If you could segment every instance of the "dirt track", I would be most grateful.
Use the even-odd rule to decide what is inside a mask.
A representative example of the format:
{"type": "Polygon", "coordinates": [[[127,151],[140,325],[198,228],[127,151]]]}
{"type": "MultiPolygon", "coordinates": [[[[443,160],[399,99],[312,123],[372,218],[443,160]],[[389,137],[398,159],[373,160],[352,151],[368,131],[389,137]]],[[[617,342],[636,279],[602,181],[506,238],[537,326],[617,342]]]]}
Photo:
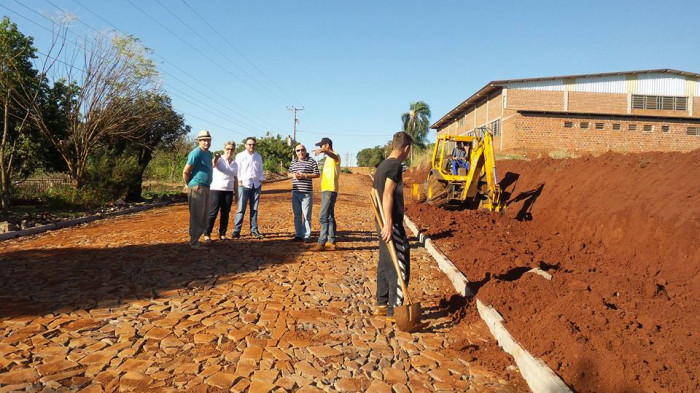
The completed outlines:
{"type": "MultiPolygon", "coordinates": [[[[259,242],[244,235],[239,241],[215,242],[208,250],[194,251],[187,246],[187,207],[183,204],[0,243],[0,391],[153,391],[349,391],[410,392],[458,390],[519,392],[528,390],[507,356],[497,348],[481,321],[455,323],[454,315],[465,315],[464,302],[453,300],[453,289],[424,249],[414,248],[411,293],[420,295],[430,328],[412,335],[396,331],[381,318],[367,316],[373,299],[377,248],[367,194],[372,184],[367,176],[343,175],[338,206],[339,251],[318,254],[309,252],[306,245],[290,242],[293,228],[288,181],[264,185],[259,224],[267,237],[259,242]]],[[[318,218],[318,196],[314,219],[318,218]]]]}
{"type": "Polygon", "coordinates": [[[465,273],[479,299],[494,306],[504,316],[509,330],[523,346],[542,359],[578,392],[700,392],[700,340],[698,336],[700,293],[700,150],[685,154],[648,153],[624,155],[609,153],[602,156],[560,160],[499,161],[498,172],[510,203],[506,214],[502,216],[481,212],[443,209],[424,204],[408,206],[408,214],[465,273]],[[552,282],[524,271],[538,266],[555,276],[552,282]]]}

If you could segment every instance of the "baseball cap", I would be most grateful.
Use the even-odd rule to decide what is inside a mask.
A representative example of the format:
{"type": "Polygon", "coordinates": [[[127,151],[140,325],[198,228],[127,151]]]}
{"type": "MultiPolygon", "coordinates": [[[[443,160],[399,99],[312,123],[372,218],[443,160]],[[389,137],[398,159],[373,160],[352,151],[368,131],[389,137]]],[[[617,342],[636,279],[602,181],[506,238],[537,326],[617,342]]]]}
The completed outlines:
{"type": "Polygon", "coordinates": [[[318,147],[325,145],[323,144],[328,144],[332,146],[332,140],[326,137],[323,137],[320,142],[316,143],[315,146],[320,146],[318,147]]]}

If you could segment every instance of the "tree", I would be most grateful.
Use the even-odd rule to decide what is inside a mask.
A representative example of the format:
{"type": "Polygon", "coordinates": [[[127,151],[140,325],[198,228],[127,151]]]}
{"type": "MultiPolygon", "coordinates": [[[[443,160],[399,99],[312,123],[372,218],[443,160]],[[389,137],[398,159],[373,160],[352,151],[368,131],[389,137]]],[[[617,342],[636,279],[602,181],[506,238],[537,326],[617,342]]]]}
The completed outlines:
{"type": "Polygon", "coordinates": [[[36,58],[36,50],[33,46],[33,39],[22,34],[6,15],[0,23],[0,102],[2,106],[2,137],[0,141],[0,200],[2,211],[6,212],[9,207],[11,182],[13,171],[17,166],[17,153],[22,134],[26,130],[28,113],[19,102],[20,93],[22,85],[29,87],[36,80],[37,72],[30,60],[36,58]]]}
{"type": "Polygon", "coordinates": [[[357,153],[357,165],[364,167],[376,167],[385,159],[384,148],[380,146],[376,146],[372,148],[367,148],[362,150],[357,153]]]}
{"type": "Polygon", "coordinates": [[[65,65],[61,77],[54,83],[67,88],[61,90],[62,96],[53,98],[59,101],[67,118],[65,133],[54,133],[38,101],[33,99],[31,89],[25,87],[23,95],[32,121],[36,124],[42,135],[60,154],[68,168],[68,172],[76,188],[81,187],[91,152],[107,140],[118,138],[134,139],[145,135],[158,112],[151,107],[141,105],[142,94],[157,93],[158,89],[155,66],[145,55],[149,51],[142,47],[137,39],[130,36],[124,37],[116,35],[102,34],[92,40],[86,40],[81,53],[66,56],[67,61],[55,61],[63,52],[68,28],[60,28],[54,35],[54,43],[46,58],[54,62],[48,62],[40,76],[42,83],[47,83],[46,73],[58,64],[65,65]]]}
{"type": "MultiPolygon", "coordinates": [[[[272,172],[279,173],[286,171],[291,162],[291,150],[294,147],[289,147],[286,138],[283,138],[279,134],[275,136],[269,135],[261,138],[257,138],[256,151],[262,156],[264,169],[272,172]]],[[[242,144],[242,146],[245,142],[245,139],[242,144]]]]}
{"type": "Polygon", "coordinates": [[[424,101],[418,101],[410,104],[410,110],[402,115],[403,131],[409,134],[413,139],[413,145],[421,148],[425,148],[425,140],[428,134],[431,114],[430,107],[424,101]]]}

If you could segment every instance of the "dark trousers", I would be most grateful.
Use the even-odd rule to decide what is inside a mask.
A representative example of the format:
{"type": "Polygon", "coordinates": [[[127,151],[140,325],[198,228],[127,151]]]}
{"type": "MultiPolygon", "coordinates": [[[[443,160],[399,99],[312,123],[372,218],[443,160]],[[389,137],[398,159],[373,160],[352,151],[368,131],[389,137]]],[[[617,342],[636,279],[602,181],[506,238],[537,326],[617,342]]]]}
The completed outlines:
{"type": "Polygon", "coordinates": [[[204,235],[210,236],[214,226],[214,223],[219,212],[221,212],[219,230],[219,235],[222,236],[226,234],[233,197],[233,191],[210,190],[210,204],[208,220],[204,235]]]}
{"type": "MultiPolygon", "coordinates": [[[[381,238],[381,232],[377,225],[379,236],[379,260],[377,270],[377,289],[376,293],[377,305],[388,305],[387,315],[393,315],[393,307],[398,306],[403,304],[404,296],[398,281],[396,269],[392,261],[387,244],[381,238]]],[[[410,247],[406,233],[402,223],[392,225],[392,241],[396,250],[399,265],[405,284],[408,285],[410,274],[410,247]]]]}

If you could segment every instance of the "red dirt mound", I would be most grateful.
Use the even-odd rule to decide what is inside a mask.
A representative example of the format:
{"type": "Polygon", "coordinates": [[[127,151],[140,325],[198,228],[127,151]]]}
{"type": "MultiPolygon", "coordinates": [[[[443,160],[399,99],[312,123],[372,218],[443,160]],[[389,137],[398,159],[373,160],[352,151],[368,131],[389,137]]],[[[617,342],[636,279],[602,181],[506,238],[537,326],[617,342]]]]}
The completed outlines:
{"type": "Polygon", "coordinates": [[[439,246],[467,276],[477,297],[502,313],[512,334],[526,348],[545,362],[578,392],[683,392],[700,391],[700,341],[698,337],[700,293],[700,176],[700,149],[689,153],[605,154],[601,156],[559,160],[503,161],[497,164],[502,187],[509,201],[507,212],[502,215],[421,204],[408,205],[407,213],[439,246]],[[552,281],[525,271],[537,266],[553,275],[552,281]]]}

